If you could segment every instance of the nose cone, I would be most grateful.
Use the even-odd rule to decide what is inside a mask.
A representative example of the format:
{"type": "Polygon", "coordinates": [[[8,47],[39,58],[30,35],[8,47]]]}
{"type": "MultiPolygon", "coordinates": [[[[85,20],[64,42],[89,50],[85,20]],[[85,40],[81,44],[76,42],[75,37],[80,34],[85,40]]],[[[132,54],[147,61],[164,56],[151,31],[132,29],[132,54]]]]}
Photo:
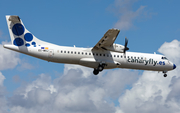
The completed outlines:
{"type": "Polygon", "coordinates": [[[177,68],[176,67],[175,63],[174,65],[173,63],[173,69],[177,68]]]}

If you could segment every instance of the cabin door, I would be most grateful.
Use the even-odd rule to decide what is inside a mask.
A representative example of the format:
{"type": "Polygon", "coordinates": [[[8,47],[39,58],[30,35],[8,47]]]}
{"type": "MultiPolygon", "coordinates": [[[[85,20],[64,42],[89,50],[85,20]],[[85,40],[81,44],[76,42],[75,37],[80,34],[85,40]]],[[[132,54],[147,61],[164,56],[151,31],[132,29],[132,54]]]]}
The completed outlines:
{"type": "Polygon", "coordinates": [[[54,55],[54,50],[50,49],[48,55],[49,58],[52,58],[54,55]]]}

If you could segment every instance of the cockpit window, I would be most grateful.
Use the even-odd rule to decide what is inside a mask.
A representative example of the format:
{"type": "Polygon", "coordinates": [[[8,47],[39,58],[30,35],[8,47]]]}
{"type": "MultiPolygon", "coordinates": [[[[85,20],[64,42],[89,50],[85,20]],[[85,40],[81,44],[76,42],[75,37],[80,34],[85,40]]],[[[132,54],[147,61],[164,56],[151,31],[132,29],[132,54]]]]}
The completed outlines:
{"type": "Polygon", "coordinates": [[[167,60],[169,60],[165,57],[162,57],[162,59],[167,60]]]}

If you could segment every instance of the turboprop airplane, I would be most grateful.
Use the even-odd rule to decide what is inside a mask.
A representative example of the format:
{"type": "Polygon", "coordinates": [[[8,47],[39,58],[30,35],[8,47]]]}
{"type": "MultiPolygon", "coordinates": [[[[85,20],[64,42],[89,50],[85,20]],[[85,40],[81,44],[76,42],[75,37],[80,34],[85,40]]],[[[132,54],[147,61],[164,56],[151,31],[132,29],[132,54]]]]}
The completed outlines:
{"type": "Polygon", "coordinates": [[[164,73],[164,77],[168,76],[167,75],[166,72],[176,68],[176,65],[169,61],[165,56],[157,54],[152,54],[132,52],[125,52],[130,49],[127,47],[128,41],[127,37],[126,39],[125,37],[125,45],[115,44],[114,42],[116,39],[120,31],[119,29],[109,29],[95,46],[91,48],[87,48],[71,47],[61,46],[42,41],[37,38],[30,32],[26,29],[22,21],[19,17],[20,16],[13,16],[7,15],[6,18],[12,44],[7,44],[3,45],[3,47],[8,49],[22,53],[28,55],[44,60],[51,62],[62,63],[72,64],[76,64],[92,68],[95,70],[93,71],[94,75],[96,75],[104,69],[122,68],[131,69],[147,70],[156,71],[161,71],[164,73]]]}

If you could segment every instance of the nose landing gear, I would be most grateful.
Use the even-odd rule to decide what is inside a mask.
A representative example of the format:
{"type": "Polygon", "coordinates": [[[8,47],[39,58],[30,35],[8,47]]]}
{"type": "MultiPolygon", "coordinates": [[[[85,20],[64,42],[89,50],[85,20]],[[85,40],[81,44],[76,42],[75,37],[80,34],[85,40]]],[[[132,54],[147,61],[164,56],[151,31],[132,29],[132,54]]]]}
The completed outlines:
{"type": "Polygon", "coordinates": [[[167,73],[166,75],[167,71],[163,71],[164,75],[164,77],[167,77],[167,73]]]}
{"type": "Polygon", "coordinates": [[[167,74],[164,74],[164,77],[167,77],[167,74]]]}

